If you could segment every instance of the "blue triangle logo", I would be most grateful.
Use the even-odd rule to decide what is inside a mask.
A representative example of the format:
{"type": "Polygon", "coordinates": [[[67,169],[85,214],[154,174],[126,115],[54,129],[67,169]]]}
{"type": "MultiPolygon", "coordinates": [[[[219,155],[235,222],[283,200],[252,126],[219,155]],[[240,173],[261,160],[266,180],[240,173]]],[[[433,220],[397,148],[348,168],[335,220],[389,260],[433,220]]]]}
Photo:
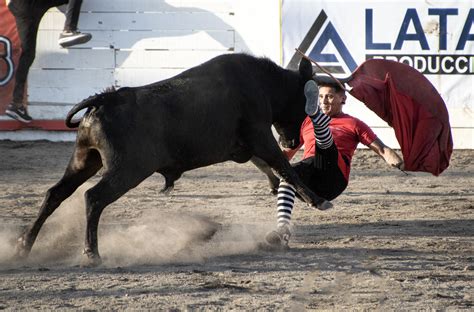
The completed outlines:
{"type": "MultiPolygon", "coordinates": [[[[327,63],[321,67],[323,67],[330,72],[336,74],[351,74],[358,66],[335,28],[331,22],[325,23],[328,17],[323,9],[320,13],[304,37],[298,48],[301,51],[317,62],[322,62],[327,63]],[[329,43],[332,43],[340,57],[341,61],[336,54],[330,53],[322,53],[329,43]],[[311,45],[320,33],[321,34],[315,44],[311,45]],[[349,69],[350,73],[346,73],[343,64],[349,69]]],[[[288,63],[287,68],[292,69],[296,69],[300,57],[296,52],[288,63]]],[[[315,72],[321,72],[317,67],[315,72]]]]}
{"type": "Polygon", "coordinates": [[[335,28],[331,22],[329,22],[319,38],[308,55],[311,58],[318,62],[333,63],[332,69],[340,68],[339,72],[344,72],[341,65],[341,62],[335,54],[329,53],[323,53],[324,48],[331,42],[334,46],[348,69],[352,72],[357,68],[357,65],[346,46],[337,32],[335,28]]]}

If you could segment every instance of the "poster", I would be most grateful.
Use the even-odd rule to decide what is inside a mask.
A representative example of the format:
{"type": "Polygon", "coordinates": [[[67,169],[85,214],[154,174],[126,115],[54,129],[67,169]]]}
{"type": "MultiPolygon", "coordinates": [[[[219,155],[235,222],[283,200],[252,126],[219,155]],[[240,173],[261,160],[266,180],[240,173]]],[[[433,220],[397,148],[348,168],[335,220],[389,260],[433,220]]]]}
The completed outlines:
{"type": "Polygon", "coordinates": [[[21,51],[21,46],[16,27],[15,19],[8,9],[4,0],[0,0],[0,114],[4,114],[7,105],[11,102],[14,85],[14,81],[15,73],[21,51]]]}

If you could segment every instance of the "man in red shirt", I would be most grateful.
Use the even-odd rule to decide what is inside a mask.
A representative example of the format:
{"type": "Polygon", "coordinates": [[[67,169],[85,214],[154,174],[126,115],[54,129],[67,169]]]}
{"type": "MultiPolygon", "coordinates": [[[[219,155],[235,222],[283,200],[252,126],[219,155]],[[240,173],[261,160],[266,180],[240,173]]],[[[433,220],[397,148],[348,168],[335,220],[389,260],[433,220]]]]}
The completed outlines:
{"type": "MultiPolygon", "coordinates": [[[[357,145],[361,143],[367,146],[385,160],[390,166],[403,169],[403,161],[398,154],[384,144],[364,122],[343,112],[342,107],[346,100],[345,91],[336,84],[320,83],[319,88],[315,81],[311,80],[306,83],[304,90],[306,98],[306,112],[308,116],[302,123],[300,135],[300,146],[292,150],[282,150],[289,160],[293,157],[304,143],[304,150],[303,159],[299,162],[292,165],[302,179],[304,183],[318,195],[328,200],[334,199],[344,191],[348,184],[351,160],[357,145]]],[[[296,194],[294,187],[282,179],[278,189],[277,216],[278,220],[277,229],[267,234],[266,241],[270,246],[282,249],[288,248],[288,242],[291,235],[290,227],[291,215],[296,194]]]]}

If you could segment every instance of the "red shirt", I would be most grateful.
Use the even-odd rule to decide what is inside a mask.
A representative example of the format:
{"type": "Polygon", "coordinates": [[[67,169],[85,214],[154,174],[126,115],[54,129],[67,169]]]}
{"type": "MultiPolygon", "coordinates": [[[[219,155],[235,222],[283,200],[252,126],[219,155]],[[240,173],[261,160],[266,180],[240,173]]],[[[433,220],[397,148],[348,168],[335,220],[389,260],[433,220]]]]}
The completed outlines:
{"type": "MultiPolygon", "coordinates": [[[[342,113],[333,117],[332,116],[329,126],[335,143],[339,153],[339,167],[347,180],[349,180],[350,166],[351,160],[356,149],[359,143],[369,146],[377,137],[373,131],[366,124],[360,120],[347,114],[342,113]],[[348,164],[343,160],[346,159],[348,164]]],[[[302,123],[300,134],[300,148],[304,143],[304,150],[303,159],[314,156],[315,154],[315,141],[313,124],[308,116],[302,123]]]]}

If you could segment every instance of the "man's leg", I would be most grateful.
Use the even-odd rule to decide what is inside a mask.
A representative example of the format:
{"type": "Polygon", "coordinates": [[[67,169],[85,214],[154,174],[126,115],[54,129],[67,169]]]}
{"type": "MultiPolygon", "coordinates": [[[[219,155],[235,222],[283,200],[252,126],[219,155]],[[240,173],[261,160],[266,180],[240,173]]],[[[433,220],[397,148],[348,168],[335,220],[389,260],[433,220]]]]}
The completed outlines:
{"type": "Polygon", "coordinates": [[[82,0],[70,0],[68,3],[67,9],[65,15],[66,15],[66,19],[64,27],[64,31],[76,31],[77,29],[78,22],[82,3],[82,0]]]}
{"type": "Polygon", "coordinates": [[[306,98],[306,103],[305,110],[311,120],[313,124],[316,143],[316,147],[320,152],[324,153],[324,151],[329,149],[334,143],[332,135],[330,130],[329,125],[331,118],[323,113],[320,109],[318,103],[319,91],[316,83],[312,79],[305,84],[304,90],[306,98]]]}
{"type": "Polygon", "coordinates": [[[20,121],[28,123],[33,119],[28,115],[27,110],[24,104],[25,100],[26,84],[29,70],[35,58],[36,43],[39,24],[42,16],[41,12],[32,11],[27,13],[22,11],[28,11],[32,8],[17,6],[10,8],[15,18],[18,32],[21,44],[22,51],[19,60],[15,76],[15,85],[13,93],[13,100],[6,110],[6,114],[11,117],[20,121]]]}
{"type": "Polygon", "coordinates": [[[291,220],[291,215],[294,204],[295,198],[296,193],[294,187],[286,182],[282,179],[280,182],[277,193],[277,226],[276,230],[270,232],[266,235],[265,239],[268,244],[279,249],[287,249],[288,247],[289,240],[291,236],[290,224],[291,220]]]}
{"type": "Polygon", "coordinates": [[[77,29],[82,2],[82,0],[70,0],[66,12],[66,19],[63,32],[62,32],[58,41],[61,46],[65,48],[75,45],[82,44],[88,42],[92,38],[91,34],[87,33],[80,33],[77,29]]]}

